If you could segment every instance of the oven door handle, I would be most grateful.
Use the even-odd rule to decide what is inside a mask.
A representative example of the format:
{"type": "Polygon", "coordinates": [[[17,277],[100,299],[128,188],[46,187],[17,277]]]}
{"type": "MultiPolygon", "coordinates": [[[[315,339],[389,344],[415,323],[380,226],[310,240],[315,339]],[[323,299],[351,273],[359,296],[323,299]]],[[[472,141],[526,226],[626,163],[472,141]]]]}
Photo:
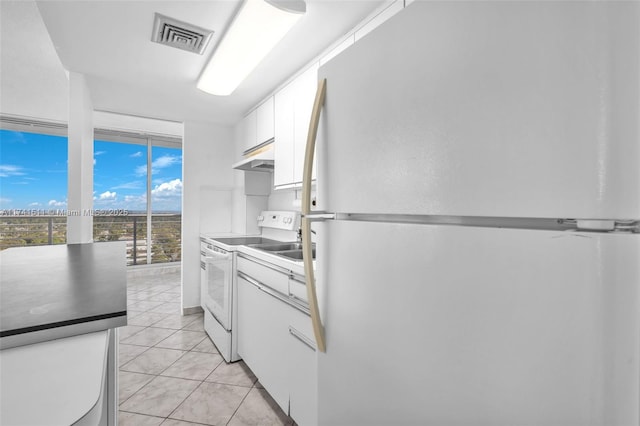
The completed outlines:
{"type": "Polygon", "coordinates": [[[224,253],[222,253],[206,249],[205,251],[205,255],[207,259],[210,259],[218,261],[221,260],[228,260],[232,257],[230,252],[224,253]]]}

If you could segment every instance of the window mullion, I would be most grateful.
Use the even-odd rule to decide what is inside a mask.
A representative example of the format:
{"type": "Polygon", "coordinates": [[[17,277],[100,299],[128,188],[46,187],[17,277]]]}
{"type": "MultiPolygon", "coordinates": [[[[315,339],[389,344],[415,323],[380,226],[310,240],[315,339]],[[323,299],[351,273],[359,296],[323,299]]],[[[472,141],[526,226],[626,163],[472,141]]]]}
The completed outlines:
{"type": "Polygon", "coordinates": [[[147,195],[146,199],[147,221],[147,264],[152,264],[152,225],[151,221],[152,217],[151,193],[152,177],[152,147],[151,138],[147,138],[147,195]]]}

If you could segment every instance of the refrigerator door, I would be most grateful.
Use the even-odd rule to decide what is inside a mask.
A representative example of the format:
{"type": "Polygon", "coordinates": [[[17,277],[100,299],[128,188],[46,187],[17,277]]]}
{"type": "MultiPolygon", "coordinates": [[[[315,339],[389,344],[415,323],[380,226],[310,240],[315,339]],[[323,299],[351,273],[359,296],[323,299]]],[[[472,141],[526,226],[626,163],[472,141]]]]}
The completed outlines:
{"type": "Polygon", "coordinates": [[[333,221],[321,224],[322,243],[318,257],[321,305],[327,340],[326,353],[318,353],[318,393],[319,425],[506,425],[635,425],[639,423],[640,379],[640,239],[638,235],[571,233],[567,232],[333,221]]]}
{"type": "Polygon", "coordinates": [[[431,1],[415,2],[319,69],[319,78],[327,78],[327,91],[318,144],[319,167],[318,186],[320,208],[332,212],[471,216],[640,219],[640,2],[571,2],[431,1]]]}

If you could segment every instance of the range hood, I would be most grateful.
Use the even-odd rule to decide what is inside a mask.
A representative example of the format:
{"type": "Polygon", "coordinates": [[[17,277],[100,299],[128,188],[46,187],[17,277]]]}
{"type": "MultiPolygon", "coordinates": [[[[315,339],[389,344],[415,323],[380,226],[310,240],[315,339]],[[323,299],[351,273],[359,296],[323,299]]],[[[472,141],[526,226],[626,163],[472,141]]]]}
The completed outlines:
{"type": "Polygon", "coordinates": [[[272,139],[264,143],[244,152],[244,159],[234,164],[232,167],[237,170],[267,172],[272,172],[274,169],[274,154],[273,139],[272,139]]]}

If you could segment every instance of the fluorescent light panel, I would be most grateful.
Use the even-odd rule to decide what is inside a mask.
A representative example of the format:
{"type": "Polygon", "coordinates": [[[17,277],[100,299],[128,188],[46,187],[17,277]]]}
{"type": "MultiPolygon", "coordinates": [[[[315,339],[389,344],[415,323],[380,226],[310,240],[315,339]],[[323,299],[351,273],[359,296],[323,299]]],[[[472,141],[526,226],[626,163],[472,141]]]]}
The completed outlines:
{"type": "Polygon", "coordinates": [[[225,96],[230,95],[238,86],[296,23],[303,14],[288,12],[275,7],[262,0],[246,0],[238,14],[209,62],[200,76],[197,88],[214,95],[225,96]]]}

